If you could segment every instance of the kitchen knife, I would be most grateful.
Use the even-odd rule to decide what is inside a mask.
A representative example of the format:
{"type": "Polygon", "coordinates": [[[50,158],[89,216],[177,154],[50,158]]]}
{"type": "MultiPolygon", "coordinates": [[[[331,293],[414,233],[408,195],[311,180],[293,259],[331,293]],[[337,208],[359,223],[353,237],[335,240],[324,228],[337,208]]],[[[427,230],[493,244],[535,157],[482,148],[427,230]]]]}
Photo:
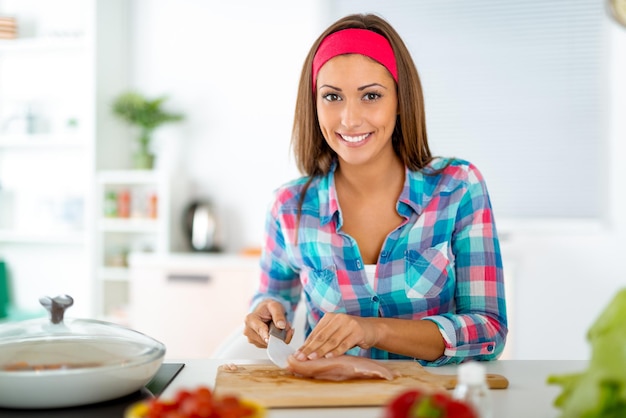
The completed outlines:
{"type": "Polygon", "coordinates": [[[269,358],[274,364],[283,369],[288,367],[288,357],[295,352],[294,348],[285,343],[286,333],[287,333],[286,329],[279,329],[271,321],[269,331],[269,339],[267,347],[267,354],[269,358]]]}

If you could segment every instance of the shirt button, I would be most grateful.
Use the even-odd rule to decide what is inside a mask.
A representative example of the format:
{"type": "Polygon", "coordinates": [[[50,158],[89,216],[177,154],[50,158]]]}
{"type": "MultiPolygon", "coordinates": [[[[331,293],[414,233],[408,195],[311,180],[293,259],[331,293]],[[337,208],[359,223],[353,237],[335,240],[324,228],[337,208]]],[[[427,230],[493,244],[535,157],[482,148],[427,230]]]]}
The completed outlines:
{"type": "Polygon", "coordinates": [[[492,352],[494,350],[494,346],[493,345],[489,345],[487,348],[488,353],[489,352],[492,352]]]}
{"type": "Polygon", "coordinates": [[[357,268],[360,269],[362,268],[362,264],[360,260],[357,260],[356,263],[357,268]]]}
{"type": "Polygon", "coordinates": [[[387,256],[387,251],[382,251],[380,255],[381,255],[381,258],[386,258],[387,256]]]}
{"type": "Polygon", "coordinates": [[[371,300],[374,302],[378,302],[379,300],[378,296],[373,296],[371,300]]]}

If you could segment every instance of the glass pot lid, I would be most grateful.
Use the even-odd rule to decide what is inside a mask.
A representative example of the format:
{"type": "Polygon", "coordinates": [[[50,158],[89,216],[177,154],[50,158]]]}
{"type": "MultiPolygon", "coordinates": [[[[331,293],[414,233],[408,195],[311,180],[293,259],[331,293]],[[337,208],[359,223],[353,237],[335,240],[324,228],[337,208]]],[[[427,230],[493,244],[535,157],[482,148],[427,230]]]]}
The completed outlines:
{"type": "Polygon", "coordinates": [[[50,318],[43,318],[0,324],[0,373],[17,371],[70,370],[82,368],[107,367],[118,367],[122,365],[134,365],[152,361],[165,355],[165,346],[160,342],[144,334],[116,324],[97,320],[65,318],[65,311],[73,305],[73,300],[68,294],[52,298],[43,296],[39,301],[50,313],[50,318]]]}

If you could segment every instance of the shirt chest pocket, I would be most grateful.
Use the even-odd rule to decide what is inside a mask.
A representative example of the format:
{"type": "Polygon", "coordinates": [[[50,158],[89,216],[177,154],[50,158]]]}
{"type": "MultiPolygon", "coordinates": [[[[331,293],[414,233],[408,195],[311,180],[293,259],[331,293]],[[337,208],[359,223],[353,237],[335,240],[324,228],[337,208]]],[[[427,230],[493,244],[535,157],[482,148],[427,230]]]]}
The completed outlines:
{"type": "Polygon", "coordinates": [[[422,250],[407,250],[405,253],[406,277],[405,282],[405,291],[408,298],[431,298],[439,295],[453,277],[453,269],[448,252],[449,247],[448,242],[444,242],[435,246],[422,250]]]}
{"type": "Polygon", "coordinates": [[[345,312],[344,304],[337,277],[336,268],[334,265],[319,269],[302,268],[301,277],[304,291],[316,307],[322,312],[345,312]]]}

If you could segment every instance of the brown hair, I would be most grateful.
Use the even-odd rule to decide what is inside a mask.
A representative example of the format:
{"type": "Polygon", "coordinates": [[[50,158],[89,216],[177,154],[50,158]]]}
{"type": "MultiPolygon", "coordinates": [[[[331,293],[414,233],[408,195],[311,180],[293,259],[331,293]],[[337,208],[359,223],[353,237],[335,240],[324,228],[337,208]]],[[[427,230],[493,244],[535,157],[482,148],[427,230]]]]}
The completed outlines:
{"type": "Polygon", "coordinates": [[[411,56],[400,36],[391,25],[379,16],[371,14],[353,14],[340,19],[325,30],[313,44],[304,62],[298,90],[292,134],[292,145],[297,166],[301,173],[311,177],[328,174],[336,154],[327,144],[320,129],[316,108],[315,94],[312,79],[312,65],[314,56],[321,42],[329,35],[342,29],[355,28],[371,30],[387,38],[393,49],[398,69],[397,93],[398,97],[398,116],[392,138],[393,147],[400,160],[410,169],[416,171],[425,167],[433,158],[427,140],[423,93],[418,73],[411,56]]]}

